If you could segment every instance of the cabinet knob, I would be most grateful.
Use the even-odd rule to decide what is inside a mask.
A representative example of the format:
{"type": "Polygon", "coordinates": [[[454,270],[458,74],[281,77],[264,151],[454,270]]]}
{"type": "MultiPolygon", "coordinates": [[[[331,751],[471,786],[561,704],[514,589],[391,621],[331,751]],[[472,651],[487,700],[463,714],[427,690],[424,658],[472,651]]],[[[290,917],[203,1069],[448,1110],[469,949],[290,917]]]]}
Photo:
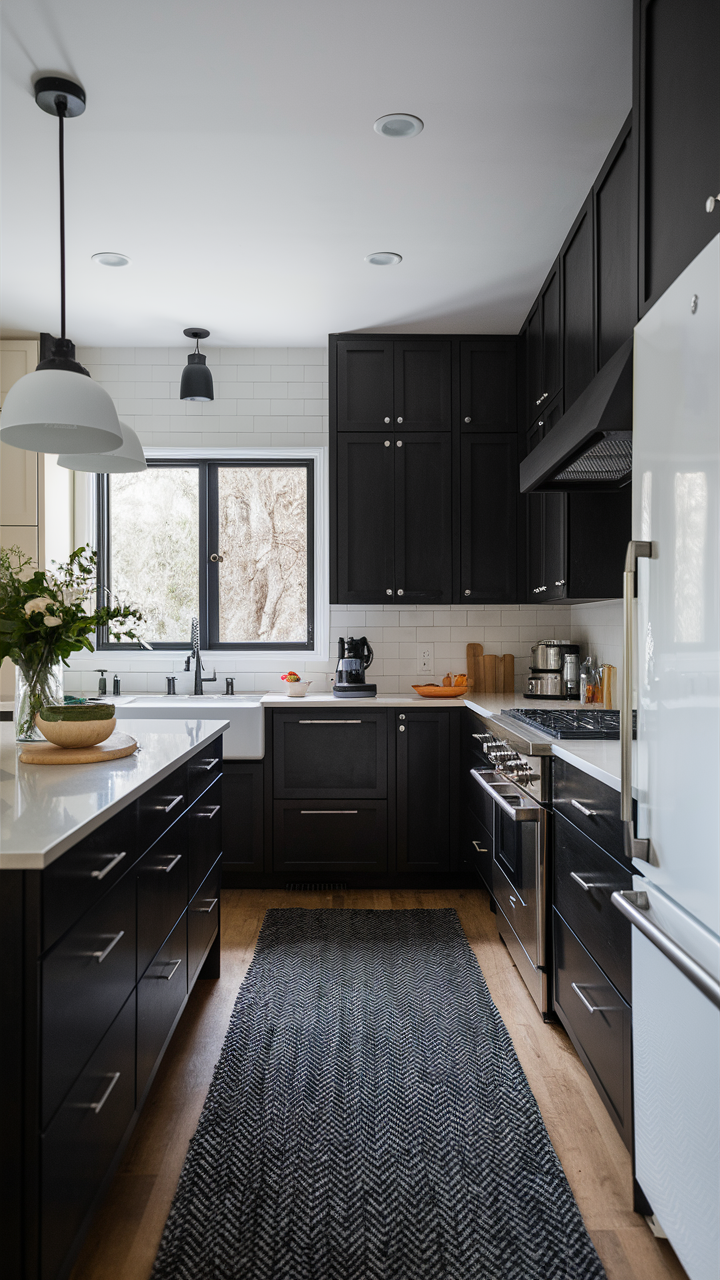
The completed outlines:
{"type": "Polygon", "coordinates": [[[387,590],[386,588],[386,595],[392,596],[391,595],[393,594],[392,589],[388,588],[387,590]]]}
{"type": "Polygon", "coordinates": [[[559,580],[555,582],[555,586],[560,587],[565,585],[565,580],[559,580]]]}
{"type": "Polygon", "coordinates": [[[539,420],[538,422],[538,426],[541,427],[544,425],[544,420],[539,420]]]}
{"type": "Polygon", "coordinates": [[[705,208],[707,213],[712,213],[716,204],[720,204],[720,194],[708,197],[705,204],[705,208]]]}
{"type": "Polygon", "coordinates": [[[385,447],[389,447],[391,443],[389,440],[385,440],[384,443],[385,447]]]}
{"type": "Polygon", "coordinates": [[[399,716],[399,720],[403,721],[405,720],[405,716],[404,714],[400,714],[399,716]]]}
{"type": "Polygon", "coordinates": [[[396,443],[398,448],[402,448],[403,441],[399,440],[396,443]]]}
{"type": "Polygon", "coordinates": [[[463,421],[467,424],[471,423],[472,420],[470,416],[466,416],[463,421]]]}
{"type": "Polygon", "coordinates": [[[403,421],[403,417],[399,416],[397,419],[397,423],[402,425],[403,421]]]}
{"type": "Polygon", "coordinates": [[[405,727],[404,725],[400,725],[399,728],[399,732],[403,732],[405,731],[405,727]]]}
{"type": "Polygon", "coordinates": [[[465,597],[466,596],[470,596],[471,595],[471,591],[470,589],[466,589],[464,592],[465,597]]]}
{"type": "Polygon", "coordinates": [[[403,596],[404,593],[402,588],[397,590],[397,595],[399,596],[403,596]]]}
{"type": "Polygon", "coordinates": [[[389,416],[386,416],[384,419],[385,424],[389,424],[391,420],[389,416]]]}

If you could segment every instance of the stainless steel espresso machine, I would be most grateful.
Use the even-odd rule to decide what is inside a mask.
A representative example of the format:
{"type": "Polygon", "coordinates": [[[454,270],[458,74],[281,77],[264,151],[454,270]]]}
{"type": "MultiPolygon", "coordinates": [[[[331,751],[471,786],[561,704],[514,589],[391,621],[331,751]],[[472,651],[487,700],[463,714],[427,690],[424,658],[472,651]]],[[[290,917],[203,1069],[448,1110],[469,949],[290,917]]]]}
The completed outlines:
{"type": "Polygon", "coordinates": [[[538,642],[531,647],[532,658],[526,698],[546,699],[575,700],[579,698],[579,645],[568,642],[547,640],[538,642]]]}

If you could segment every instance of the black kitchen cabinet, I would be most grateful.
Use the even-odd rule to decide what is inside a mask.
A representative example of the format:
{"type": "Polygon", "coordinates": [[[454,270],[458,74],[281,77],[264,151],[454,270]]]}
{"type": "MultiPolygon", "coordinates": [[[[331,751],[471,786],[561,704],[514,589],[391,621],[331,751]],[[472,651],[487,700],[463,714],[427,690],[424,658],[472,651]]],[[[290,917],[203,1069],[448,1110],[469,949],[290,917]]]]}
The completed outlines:
{"type": "Polygon", "coordinates": [[[533,422],[544,400],[543,382],[542,319],[542,309],[539,297],[531,309],[527,322],[526,367],[527,371],[526,384],[525,422],[533,422]]]}
{"type": "Polygon", "coordinates": [[[462,431],[498,433],[502,432],[515,433],[517,424],[516,361],[516,340],[512,338],[480,338],[460,341],[460,423],[462,431]]]}
{"type": "MultiPolygon", "coordinates": [[[[560,492],[532,494],[527,497],[528,516],[527,521],[528,600],[535,604],[564,598],[566,593],[567,494],[560,492]]],[[[528,447],[533,447],[545,437],[562,415],[562,398],[559,394],[535,422],[528,435],[528,447]]]]}
{"type": "Polygon", "coordinates": [[[338,706],[328,710],[315,708],[296,712],[275,712],[273,719],[273,768],[274,794],[276,798],[314,798],[337,799],[350,797],[367,799],[387,797],[387,713],[385,709],[360,710],[354,705],[345,709],[339,699],[338,706]]]}
{"type": "Polygon", "coordinates": [[[452,348],[450,340],[394,339],[394,425],[406,431],[449,431],[451,427],[452,348]]]}
{"type": "Polygon", "coordinates": [[[337,373],[337,431],[381,431],[387,427],[401,427],[410,431],[449,431],[451,426],[452,366],[452,347],[449,339],[387,339],[368,337],[338,341],[336,349],[337,373]]]}
{"type": "Polygon", "coordinates": [[[352,798],[341,800],[276,800],[274,807],[274,867],[277,880],[290,884],[345,883],[352,885],[371,884],[386,880],[388,869],[388,805],[386,800],[365,800],[352,798]]]}
{"type": "Polygon", "coordinates": [[[451,440],[449,434],[417,433],[395,436],[393,452],[395,477],[394,598],[403,604],[449,604],[452,600],[452,508],[451,440]]]}
{"type": "Polygon", "coordinates": [[[639,311],[642,316],[720,230],[720,203],[708,214],[705,201],[720,194],[720,5],[710,0],[635,0],[634,114],[638,129],[639,173],[639,311]]]}
{"type": "Polygon", "coordinates": [[[514,434],[485,434],[464,432],[460,440],[459,504],[460,535],[459,603],[513,603],[518,597],[518,470],[516,438],[514,434]]]}
{"type": "Polygon", "coordinates": [[[561,266],[559,257],[552,267],[541,290],[537,300],[530,312],[527,323],[527,388],[526,421],[533,421],[540,410],[552,401],[562,386],[561,314],[561,266]]]}
{"type": "Polygon", "coordinates": [[[337,429],[343,431],[379,431],[393,422],[393,390],[394,372],[392,340],[371,337],[339,341],[337,348],[337,429]]]}
{"type": "MultiPolygon", "coordinates": [[[[591,192],[580,211],[560,253],[562,292],[562,320],[563,409],[565,413],[591,381],[595,373],[595,333],[593,198],[591,192]]],[[[628,218],[628,233],[631,224],[628,218]]]]}
{"type": "Polygon", "coordinates": [[[460,717],[458,711],[421,709],[395,712],[395,726],[397,781],[397,873],[449,873],[456,836],[454,819],[457,806],[454,799],[457,782],[457,745],[460,717]]]}
{"type": "Polygon", "coordinates": [[[620,132],[593,188],[595,235],[595,300],[597,368],[601,368],[631,335],[638,318],[637,283],[638,276],[634,140],[631,115],[620,132]]]}
{"type": "Polygon", "coordinates": [[[614,599],[622,596],[622,575],[630,528],[631,506],[630,485],[614,493],[570,493],[554,492],[528,495],[528,524],[529,602],[568,600],[614,599]]]}
{"type": "Polygon", "coordinates": [[[337,435],[337,467],[335,484],[336,508],[335,539],[336,587],[333,597],[334,602],[359,605],[384,603],[393,599],[395,590],[394,536],[395,530],[394,500],[395,496],[394,434],[341,434],[337,435]]]}
{"type": "Polygon", "coordinates": [[[264,760],[226,760],[224,764],[222,787],[222,885],[226,888],[250,887],[262,883],[264,866],[264,800],[263,796],[264,760]]]}

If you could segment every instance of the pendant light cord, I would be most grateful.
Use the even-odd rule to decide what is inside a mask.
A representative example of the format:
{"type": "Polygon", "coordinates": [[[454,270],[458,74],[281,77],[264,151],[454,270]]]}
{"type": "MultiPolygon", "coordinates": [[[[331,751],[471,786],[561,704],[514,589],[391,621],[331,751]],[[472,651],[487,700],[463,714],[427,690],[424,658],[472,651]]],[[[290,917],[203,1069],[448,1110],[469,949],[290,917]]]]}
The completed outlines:
{"type": "Polygon", "coordinates": [[[67,107],[67,98],[63,95],[58,94],[55,99],[55,103],[59,121],[59,186],[60,222],[60,271],[61,315],[61,338],[65,340],[66,332],[66,301],[65,278],[65,191],[64,168],[64,120],[67,107]]]}

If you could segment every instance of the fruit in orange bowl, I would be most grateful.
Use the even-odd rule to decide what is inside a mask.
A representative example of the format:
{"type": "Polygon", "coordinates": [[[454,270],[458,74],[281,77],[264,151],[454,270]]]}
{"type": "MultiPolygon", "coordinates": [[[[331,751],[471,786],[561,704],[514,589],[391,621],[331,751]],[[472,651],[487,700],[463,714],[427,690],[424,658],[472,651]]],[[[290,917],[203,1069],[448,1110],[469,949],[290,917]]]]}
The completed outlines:
{"type": "Polygon", "coordinates": [[[115,708],[114,704],[83,704],[79,705],[55,705],[45,706],[36,714],[35,724],[46,739],[55,745],[66,748],[83,748],[97,745],[110,737],[116,727],[115,708]]]}

